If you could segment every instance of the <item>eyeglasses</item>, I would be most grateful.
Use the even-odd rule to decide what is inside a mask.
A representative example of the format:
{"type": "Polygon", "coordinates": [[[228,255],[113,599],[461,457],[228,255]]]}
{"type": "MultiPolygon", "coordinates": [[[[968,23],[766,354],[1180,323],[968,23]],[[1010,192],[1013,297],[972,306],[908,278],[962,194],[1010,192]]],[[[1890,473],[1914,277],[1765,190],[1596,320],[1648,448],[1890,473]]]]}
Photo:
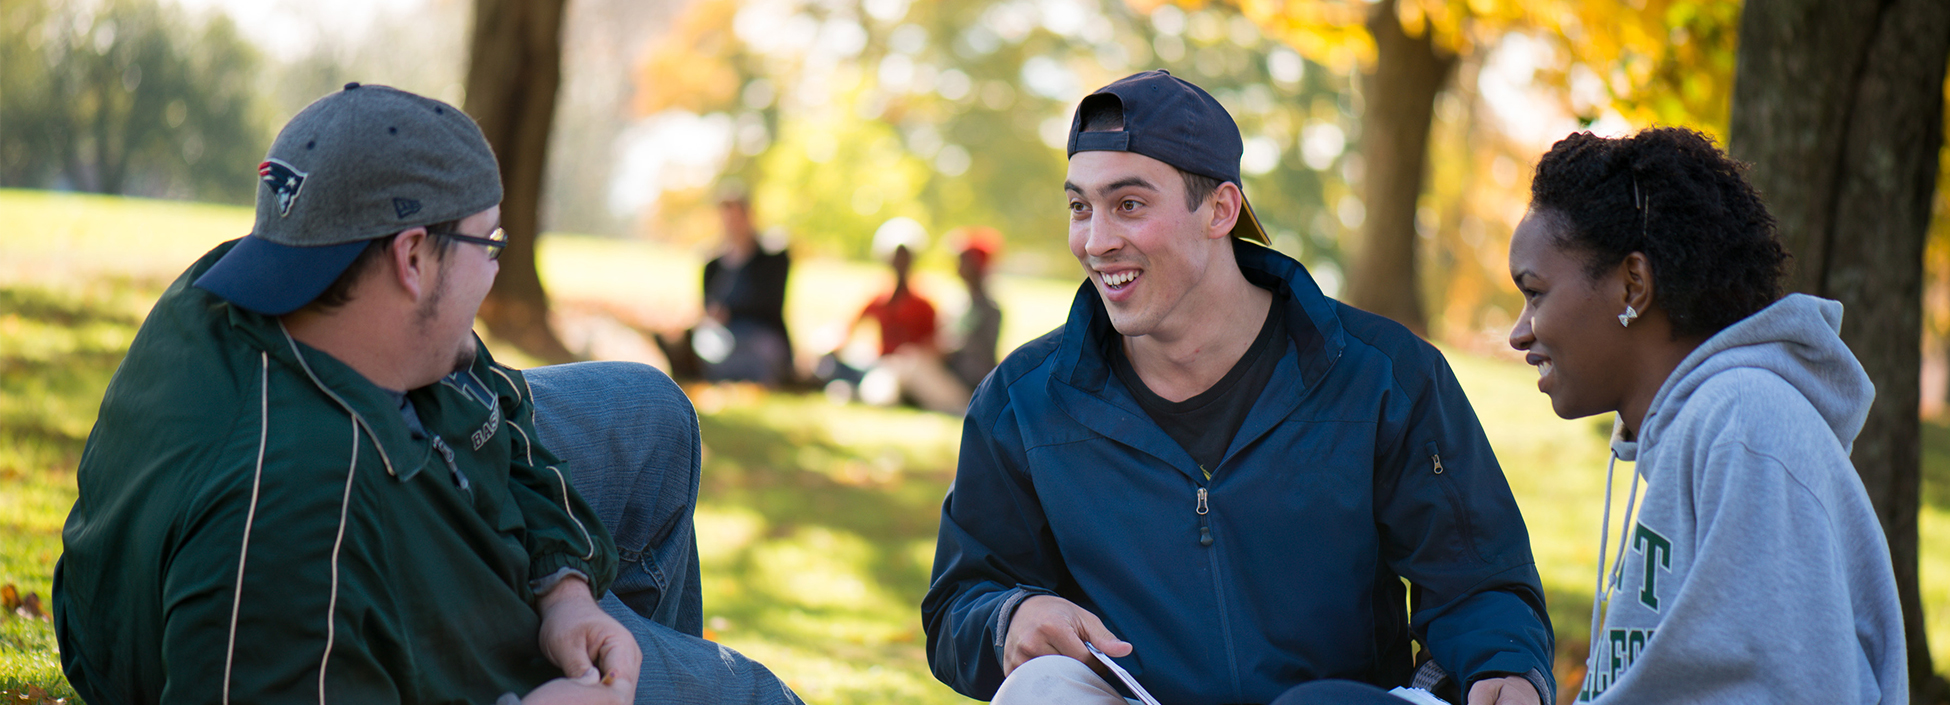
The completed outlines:
{"type": "Polygon", "coordinates": [[[490,260],[497,260],[508,243],[508,237],[503,228],[496,228],[486,237],[482,237],[453,232],[429,232],[430,235],[442,236],[469,243],[486,246],[490,260]]]}

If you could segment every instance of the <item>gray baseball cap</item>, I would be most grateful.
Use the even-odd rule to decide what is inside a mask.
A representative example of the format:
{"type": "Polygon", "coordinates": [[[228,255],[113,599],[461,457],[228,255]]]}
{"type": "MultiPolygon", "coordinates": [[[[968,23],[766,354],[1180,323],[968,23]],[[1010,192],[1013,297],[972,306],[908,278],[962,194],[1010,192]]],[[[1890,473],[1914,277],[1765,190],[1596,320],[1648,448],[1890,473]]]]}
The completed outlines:
{"type": "Polygon", "coordinates": [[[254,228],[194,283],[242,308],[270,315],[286,314],[311,302],[338,278],[371,240],[430,224],[460,219],[490,208],[502,201],[503,191],[496,159],[481,130],[464,112],[442,102],[384,86],[349,84],[340,92],[321,98],[300,112],[282,129],[261,165],[254,228]]]}

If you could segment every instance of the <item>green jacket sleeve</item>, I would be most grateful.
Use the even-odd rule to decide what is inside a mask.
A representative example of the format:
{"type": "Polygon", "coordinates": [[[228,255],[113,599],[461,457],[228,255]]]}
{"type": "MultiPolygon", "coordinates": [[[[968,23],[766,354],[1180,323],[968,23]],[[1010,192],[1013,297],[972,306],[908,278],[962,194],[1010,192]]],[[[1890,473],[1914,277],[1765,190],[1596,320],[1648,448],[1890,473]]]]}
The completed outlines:
{"type": "Polygon", "coordinates": [[[588,575],[593,594],[599,596],[606,592],[617,574],[617,553],[610,532],[570,483],[571,474],[564,462],[536,441],[534,409],[527,383],[519,371],[494,365],[507,422],[517,432],[512,434],[513,450],[510,471],[510,489],[525,519],[526,529],[523,541],[531,557],[529,580],[540,581],[566,568],[588,575]]]}

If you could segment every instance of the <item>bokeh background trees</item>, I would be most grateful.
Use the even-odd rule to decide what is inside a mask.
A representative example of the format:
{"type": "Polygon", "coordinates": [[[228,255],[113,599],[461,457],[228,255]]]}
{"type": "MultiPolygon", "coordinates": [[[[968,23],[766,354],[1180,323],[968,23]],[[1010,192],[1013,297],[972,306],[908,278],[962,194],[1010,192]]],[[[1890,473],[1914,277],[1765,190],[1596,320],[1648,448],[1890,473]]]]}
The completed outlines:
{"type": "Polygon", "coordinates": [[[0,10],[0,100],[0,184],[59,188],[115,194],[128,193],[235,203],[249,201],[255,193],[254,171],[265,144],[265,117],[252,97],[260,56],[227,15],[193,21],[175,8],[143,0],[114,0],[93,5],[34,2],[10,3],[0,10]]]}

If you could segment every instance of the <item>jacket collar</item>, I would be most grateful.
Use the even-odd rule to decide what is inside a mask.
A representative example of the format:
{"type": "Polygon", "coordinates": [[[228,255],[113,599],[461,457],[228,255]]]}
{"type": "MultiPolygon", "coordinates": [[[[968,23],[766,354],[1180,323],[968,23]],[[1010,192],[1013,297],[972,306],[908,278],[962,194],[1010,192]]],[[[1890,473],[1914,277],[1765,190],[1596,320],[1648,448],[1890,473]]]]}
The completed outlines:
{"type": "Polygon", "coordinates": [[[431,442],[413,439],[392,396],[348,366],[324,352],[295,340],[277,318],[246,310],[224,302],[231,330],[331,399],[334,404],[350,416],[379,454],[388,474],[402,481],[409,480],[435,458],[431,442]]]}
{"type": "MultiPolygon", "coordinates": [[[[1286,325],[1292,345],[1226,452],[1226,458],[1276,425],[1324,378],[1347,345],[1333,300],[1325,296],[1300,262],[1269,248],[1233,239],[1235,257],[1246,279],[1285,300],[1286,325]]],[[[1052,397],[1065,413],[1092,430],[1138,449],[1193,474],[1197,466],[1187,453],[1149,418],[1123,384],[1115,379],[1107,353],[1109,345],[1121,343],[1093,284],[1085,280],[1074,300],[1048,385],[1052,397]]]]}

